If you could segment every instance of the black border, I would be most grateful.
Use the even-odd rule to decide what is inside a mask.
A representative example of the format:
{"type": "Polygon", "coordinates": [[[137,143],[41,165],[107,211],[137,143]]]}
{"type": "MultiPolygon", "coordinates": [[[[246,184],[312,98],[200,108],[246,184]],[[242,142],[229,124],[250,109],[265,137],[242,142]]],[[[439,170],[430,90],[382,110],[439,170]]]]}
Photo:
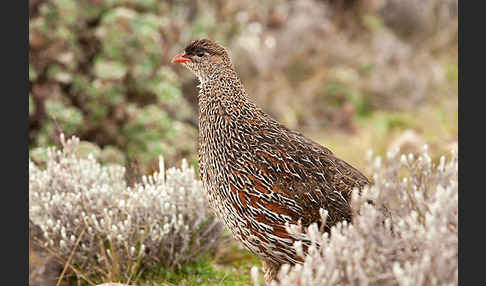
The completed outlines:
{"type": "Polygon", "coordinates": [[[1,91],[1,104],[2,110],[0,120],[2,128],[1,137],[2,158],[1,162],[2,194],[1,221],[2,239],[1,243],[2,249],[2,284],[9,285],[28,285],[28,205],[28,91],[29,87],[28,76],[28,30],[29,24],[28,1],[1,1],[0,11],[4,14],[0,17],[1,53],[0,69],[1,91]]]}

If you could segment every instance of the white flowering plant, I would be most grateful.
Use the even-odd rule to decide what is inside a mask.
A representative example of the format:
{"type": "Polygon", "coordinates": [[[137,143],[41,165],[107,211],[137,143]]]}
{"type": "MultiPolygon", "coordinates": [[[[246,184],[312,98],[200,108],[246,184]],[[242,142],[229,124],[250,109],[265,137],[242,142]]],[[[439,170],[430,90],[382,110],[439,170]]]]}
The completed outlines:
{"type": "Polygon", "coordinates": [[[34,237],[35,242],[56,256],[61,263],[68,264],[76,275],[85,279],[93,277],[104,282],[111,281],[132,282],[137,280],[145,269],[159,265],[169,268],[176,268],[184,264],[195,260],[205,253],[214,250],[220,241],[223,228],[210,213],[201,183],[195,176],[194,170],[183,160],[181,168],[172,168],[165,170],[162,158],[159,164],[159,171],[149,176],[143,176],[141,182],[131,187],[126,184],[124,167],[117,165],[103,166],[92,157],[82,158],[77,151],[79,140],[76,136],[66,141],[61,134],[62,150],[48,148],[46,165],[42,169],[29,159],[29,215],[31,222],[40,229],[38,237],[34,237]]]}
{"type": "MultiPolygon", "coordinates": [[[[285,264],[279,271],[277,281],[272,281],[271,286],[309,285],[458,285],[458,156],[454,153],[448,161],[443,155],[436,165],[425,150],[421,155],[401,155],[397,152],[387,154],[385,161],[377,156],[372,164],[374,175],[372,185],[364,189],[360,195],[356,189],[352,197],[352,204],[355,215],[351,223],[339,223],[331,228],[330,233],[321,232],[314,224],[300,233],[298,227],[287,228],[296,235],[304,235],[312,244],[307,255],[302,254],[302,243],[296,242],[295,246],[298,253],[305,257],[304,264],[293,267],[285,264]],[[386,206],[386,213],[381,207],[386,206]],[[375,204],[368,204],[370,200],[375,204]]],[[[255,285],[259,285],[258,270],[254,267],[252,274],[255,285]]],[[[323,221],[326,216],[323,210],[323,221]]]]}

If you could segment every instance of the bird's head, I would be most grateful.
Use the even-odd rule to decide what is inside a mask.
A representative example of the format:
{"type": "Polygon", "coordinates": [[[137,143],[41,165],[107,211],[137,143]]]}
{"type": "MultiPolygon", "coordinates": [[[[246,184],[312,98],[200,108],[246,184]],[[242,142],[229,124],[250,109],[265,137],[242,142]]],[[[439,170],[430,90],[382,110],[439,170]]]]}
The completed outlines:
{"type": "Polygon", "coordinates": [[[211,40],[203,38],[193,41],[188,45],[184,49],[181,53],[175,56],[172,60],[173,63],[181,63],[190,70],[203,82],[220,73],[226,70],[232,70],[232,64],[227,50],[222,46],[211,40]]]}

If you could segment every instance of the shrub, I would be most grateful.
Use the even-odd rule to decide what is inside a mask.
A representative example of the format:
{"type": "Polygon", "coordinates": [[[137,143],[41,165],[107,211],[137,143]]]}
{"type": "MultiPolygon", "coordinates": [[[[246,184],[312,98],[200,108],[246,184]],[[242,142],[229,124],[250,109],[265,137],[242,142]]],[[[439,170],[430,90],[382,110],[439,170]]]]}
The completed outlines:
{"type": "Polygon", "coordinates": [[[376,110],[392,109],[405,110],[414,109],[430,99],[441,100],[444,96],[457,98],[457,0],[403,1],[391,0],[333,1],[311,0],[287,1],[229,1],[79,0],[30,0],[29,5],[29,129],[30,147],[43,147],[54,142],[58,126],[65,134],[75,134],[83,140],[118,151],[126,161],[138,160],[143,167],[152,164],[162,152],[168,162],[176,162],[183,157],[196,161],[195,147],[197,119],[197,89],[192,75],[177,65],[170,64],[170,60],[189,40],[202,36],[213,38],[227,46],[248,92],[264,109],[291,128],[313,128],[319,130],[326,126],[352,130],[354,115],[367,116],[376,110]]]}
{"type": "Polygon", "coordinates": [[[457,94],[457,81],[447,79],[449,63],[457,63],[457,14],[453,7],[457,5],[457,0],[430,0],[426,4],[421,1],[370,0],[352,1],[316,1],[300,0],[280,3],[260,20],[243,26],[243,30],[235,39],[232,51],[240,73],[250,96],[262,103],[265,109],[292,128],[303,127],[319,129],[326,125],[353,129],[347,117],[356,115],[364,117],[377,110],[410,110],[429,102],[457,94]],[[408,29],[410,37],[401,37],[396,28],[408,29]],[[416,18],[425,19],[418,25],[416,18]],[[354,112],[348,112],[350,105],[354,112]],[[412,23],[417,24],[407,28],[412,23]]]}
{"type": "Polygon", "coordinates": [[[196,180],[194,171],[184,160],[180,168],[171,168],[165,171],[162,159],[160,159],[160,171],[142,178],[142,183],[136,184],[133,188],[126,186],[124,168],[118,165],[103,166],[91,156],[84,158],[78,154],[79,139],[74,137],[67,141],[61,135],[62,151],[51,148],[47,150],[46,166],[42,169],[29,160],[29,214],[31,221],[41,229],[41,234],[35,238],[36,243],[49,250],[65,263],[73,251],[71,265],[76,274],[104,281],[136,281],[138,276],[145,270],[156,265],[174,268],[197,259],[204,253],[215,249],[219,242],[222,227],[210,214],[200,180],[196,180]]]}
{"type": "MultiPolygon", "coordinates": [[[[117,1],[61,0],[35,1],[30,2],[29,35],[29,80],[32,88],[29,95],[30,135],[30,147],[52,145],[59,129],[66,134],[75,134],[83,140],[121,152],[123,159],[136,160],[144,167],[154,162],[161,153],[172,162],[186,156],[193,159],[186,145],[173,143],[180,141],[175,132],[181,133],[188,129],[193,133],[191,137],[187,136],[186,140],[193,142],[195,138],[194,128],[179,116],[181,109],[188,113],[194,112],[181,101],[181,81],[176,73],[169,67],[169,60],[193,34],[182,35],[180,25],[200,20],[198,6],[184,1],[173,3],[162,1],[129,0],[117,1]],[[194,6],[196,17],[189,19],[185,10],[189,6],[194,6]],[[180,14],[175,20],[169,16],[180,14]]],[[[205,30],[209,24],[199,21],[200,29],[205,30]]],[[[208,10],[216,10],[215,5],[208,5],[208,10]]]]}
{"type": "MultiPolygon", "coordinates": [[[[416,158],[412,155],[399,157],[395,154],[389,154],[384,165],[379,157],[375,159],[375,166],[374,184],[360,195],[355,191],[352,200],[355,216],[351,224],[341,223],[332,228],[330,234],[319,232],[316,225],[312,225],[303,233],[312,243],[304,263],[291,268],[287,265],[282,268],[278,275],[279,282],[274,281],[270,285],[444,285],[458,285],[458,279],[458,161],[455,155],[447,162],[443,156],[437,166],[433,163],[428,154],[425,152],[416,158]],[[366,202],[371,198],[377,206],[386,205],[392,217],[383,216],[385,214],[366,202]]],[[[296,234],[301,235],[295,228],[291,228],[296,234]]],[[[296,247],[300,250],[300,243],[296,243],[296,247]]]]}

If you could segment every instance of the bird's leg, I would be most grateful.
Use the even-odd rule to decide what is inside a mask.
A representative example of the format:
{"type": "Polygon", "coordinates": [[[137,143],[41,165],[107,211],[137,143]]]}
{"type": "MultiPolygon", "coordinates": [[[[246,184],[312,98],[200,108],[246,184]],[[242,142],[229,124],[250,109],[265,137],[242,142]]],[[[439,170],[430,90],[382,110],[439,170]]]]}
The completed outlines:
{"type": "Polygon", "coordinates": [[[263,261],[263,265],[262,268],[264,273],[264,277],[267,285],[270,285],[270,282],[276,279],[280,265],[270,261],[263,261]]]}

